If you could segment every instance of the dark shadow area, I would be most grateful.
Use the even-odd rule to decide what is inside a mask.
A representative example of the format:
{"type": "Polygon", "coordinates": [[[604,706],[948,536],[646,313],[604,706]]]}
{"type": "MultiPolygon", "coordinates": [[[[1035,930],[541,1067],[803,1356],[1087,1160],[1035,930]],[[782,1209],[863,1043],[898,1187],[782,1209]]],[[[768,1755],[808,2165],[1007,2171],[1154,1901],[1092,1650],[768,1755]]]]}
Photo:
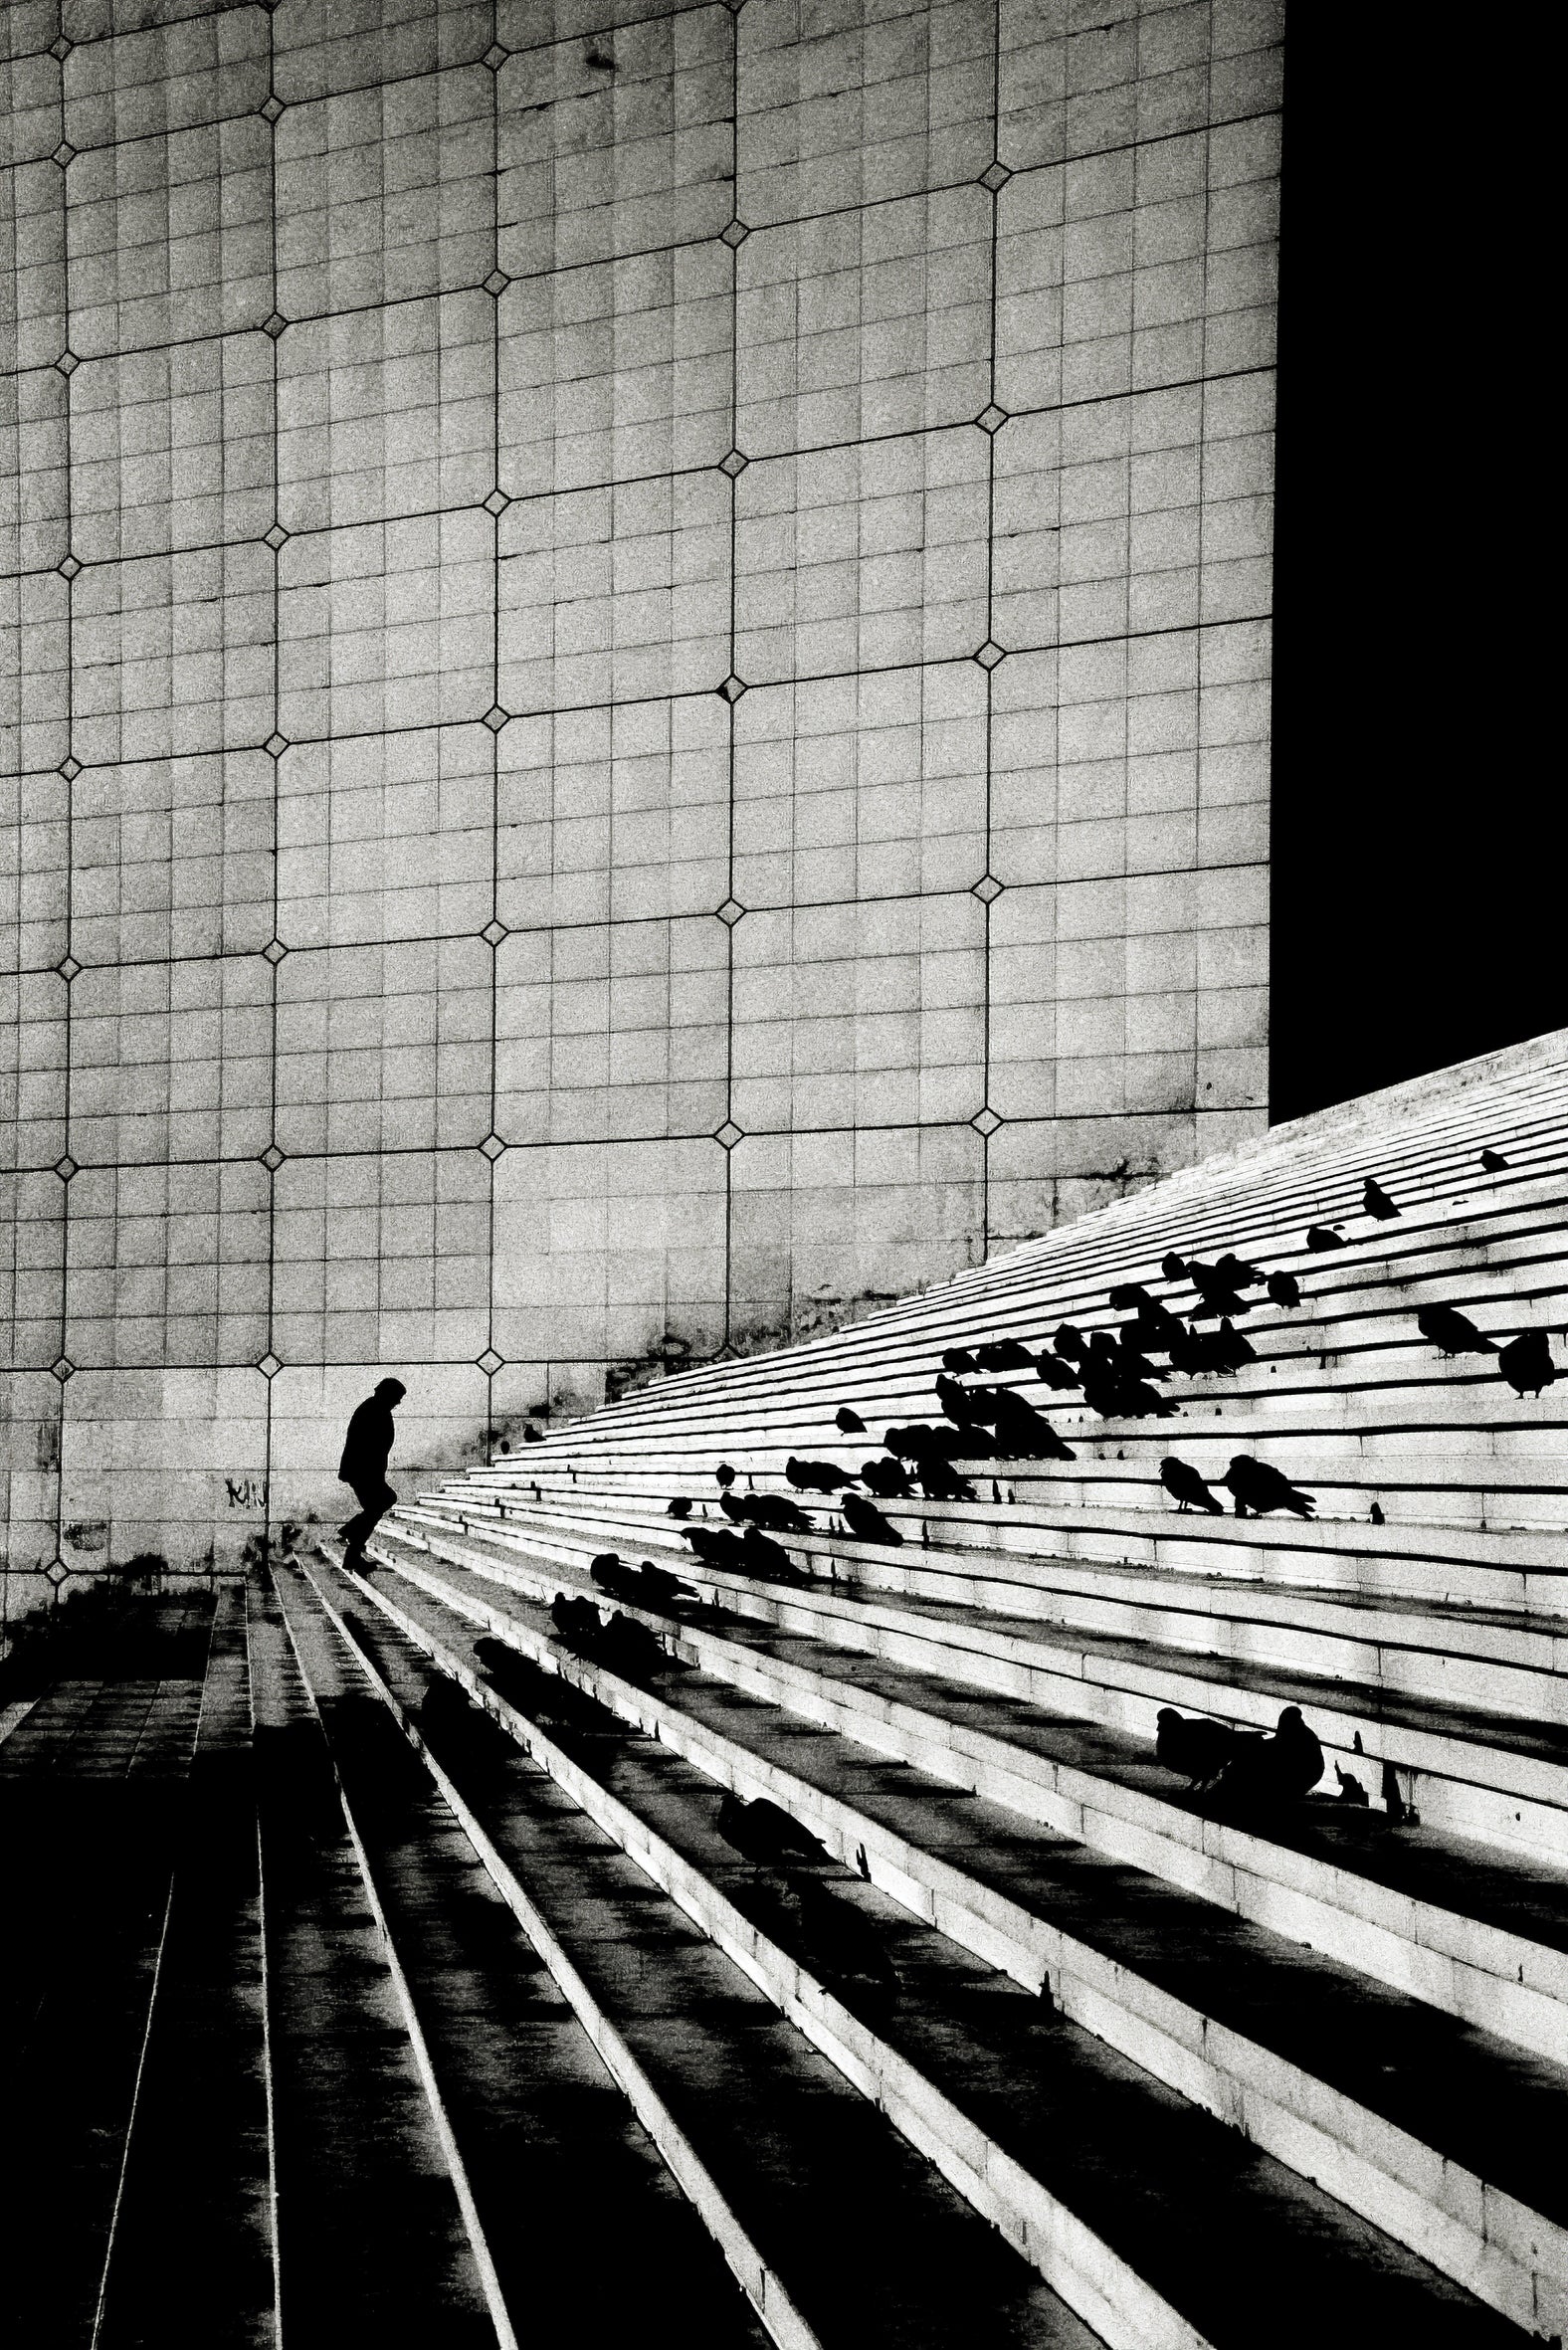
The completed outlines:
{"type": "Polygon", "coordinates": [[[1568,1023],[1568,981],[1553,915],[1555,761],[1542,720],[1550,659],[1539,353],[1550,331],[1527,116],[1501,90],[1502,46],[1454,42],[1444,19],[1293,6],[1287,28],[1281,255],[1277,567],[1273,779],[1272,1115],[1276,1122],[1568,1023]]]}

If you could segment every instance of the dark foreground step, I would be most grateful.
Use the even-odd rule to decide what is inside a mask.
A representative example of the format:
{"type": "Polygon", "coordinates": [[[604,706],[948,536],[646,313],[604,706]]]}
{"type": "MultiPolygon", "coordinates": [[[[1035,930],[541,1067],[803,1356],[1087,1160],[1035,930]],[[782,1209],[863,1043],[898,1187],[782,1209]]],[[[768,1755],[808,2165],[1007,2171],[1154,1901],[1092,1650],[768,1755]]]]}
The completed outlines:
{"type": "MultiPolygon", "coordinates": [[[[477,1710],[454,1700],[451,1682],[387,1627],[375,1653],[376,1669],[497,1883],[746,2287],[774,2338],[786,2344],[950,2350],[1091,2350],[1093,2335],[1003,2241],[781,2015],[775,2005],[544,1772],[477,1710]]],[[[291,1617],[317,1602],[290,1583],[291,1617]]],[[[356,1646],[373,1629],[355,1624],[356,1646]]],[[[603,2256],[617,2256],[607,2231],[603,2256]]]]}
{"type": "Polygon", "coordinates": [[[1207,2106],[1505,2313],[1544,2329],[1568,2278],[1568,2180],[1535,2150],[1568,2134],[1568,2076],[1495,2038],[1167,1883],[1017,1819],[996,1806],[687,1666],[635,1683],[561,1650],[543,1608],[449,1567],[439,1579],[354,1578],[361,1589],[454,1671],[477,1676],[526,1710],[530,1686],[550,1718],[571,1702],[571,1689],[532,1670],[546,1666],[744,1796],[766,1795],[924,1919],[1033,1989],[1046,1979],[1063,2010],[1164,2081],[1207,2106]],[[495,1636],[529,1664],[508,1674],[495,1636]]]}
{"type": "MultiPolygon", "coordinates": [[[[1303,2347],[1333,2332],[1349,2345],[1409,2336],[1457,2348],[1517,2342],[1519,2331],[1276,2162],[1023,1990],[838,1868],[814,1870],[809,1900],[795,1875],[741,1861],[717,1830],[718,1793],[688,1762],[607,1713],[602,1731],[581,1727],[568,1750],[494,1690],[487,1698],[590,1810],[884,2110],[1117,2343],[1242,2345],[1256,2340],[1260,2308],[1270,2305],[1272,2338],[1303,2347]]],[[[393,1626],[367,1611],[353,1587],[323,1568],[311,1577],[389,1688],[400,1671],[427,1686],[431,1668],[393,1626]]]]}

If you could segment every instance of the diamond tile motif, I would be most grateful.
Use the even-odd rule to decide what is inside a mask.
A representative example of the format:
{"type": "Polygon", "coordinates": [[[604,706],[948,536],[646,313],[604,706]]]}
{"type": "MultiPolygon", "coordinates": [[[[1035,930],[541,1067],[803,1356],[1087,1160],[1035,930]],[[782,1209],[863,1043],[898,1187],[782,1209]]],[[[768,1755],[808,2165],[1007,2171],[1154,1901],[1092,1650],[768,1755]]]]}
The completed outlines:
{"type": "Polygon", "coordinates": [[[68,1578],[71,1571],[62,1559],[56,1557],[44,1570],[45,1579],[57,1590],[68,1578]]]}
{"type": "Polygon", "coordinates": [[[1008,419],[1008,412],[992,402],[978,414],[974,421],[986,434],[994,434],[1008,419]]]}
{"type": "Polygon", "coordinates": [[[989,639],[978,648],[973,658],[987,671],[993,670],[1005,657],[1005,650],[989,639]]]}
{"type": "Polygon", "coordinates": [[[289,950],[281,940],[274,936],[261,951],[264,958],[275,966],[282,962],[289,950]]]}
{"type": "Polygon", "coordinates": [[[508,927],[497,919],[492,918],[481,931],[480,936],[493,948],[509,935],[508,927]]]}
{"type": "Polygon", "coordinates": [[[262,330],[276,341],[285,330],[289,322],[280,312],[274,311],[262,324],[262,330]]]}
{"type": "Polygon", "coordinates": [[[68,781],[72,781],[83,772],[82,764],[70,755],[60,763],[57,772],[68,781]]]}
{"type": "Polygon", "coordinates": [[[482,282],[484,290],[493,297],[497,297],[511,283],[510,277],[505,273],[497,269],[491,273],[482,282]]]}
{"type": "Polygon", "coordinates": [[[286,544],[290,536],[289,531],[279,523],[275,523],[264,535],[264,543],[276,552],[286,544]]]}
{"type": "Polygon", "coordinates": [[[497,733],[508,723],[510,714],[497,703],[492,705],[484,715],[483,722],[493,732],[497,733]]]}
{"type": "Polygon", "coordinates": [[[496,489],[488,495],[483,502],[485,510],[497,517],[503,512],[512,501],[508,495],[496,489]]]}
{"type": "Polygon", "coordinates": [[[286,1153],[275,1143],[271,1143],[259,1156],[261,1164],[271,1172],[275,1172],[285,1163],[286,1153]]]}
{"type": "Polygon", "coordinates": [[[79,151],[68,141],[63,140],[52,152],[52,160],[63,168],[69,167],[79,151]]]}
{"type": "Polygon", "coordinates": [[[289,739],[276,730],[265,741],[262,747],[275,759],[279,758],[285,750],[291,747],[289,739]]]}
{"type": "Polygon", "coordinates": [[[477,1146],[483,1154],[493,1163],[503,1153],[507,1146],[499,1136],[491,1132],[477,1146]]]}
{"type": "Polygon", "coordinates": [[[68,377],[72,374],[80,363],[76,354],[68,348],[62,354],[53,364],[62,375],[68,377]]]}
{"type": "Polygon", "coordinates": [[[256,1367],[270,1382],[284,1367],[282,1360],[270,1349],[258,1361],[256,1367]]]}
{"type": "Polygon", "coordinates": [[[734,250],[751,234],[749,228],[737,219],[732,219],[719,234],[722,240],[734,250]]]}
{"type": "Polygon", "coordinates": [[[69,581],[75,578],[83,568],[80,562],[73,554],[68,554],[57,567],[58,573],[69,581]]]}
{"type": "Polygon", "coordinates": [[[79,1170],[78,1164],[68,1153],[55,1163],[55,1171],[62,1181],[69,1183],[79,1170]]]}
{"type": "Polygon", "coordinates": [[[62,1386],[74,1375],[76,1367],[73,1361],[63,1353],[51,1366],[52,1374],[62,1386]]]}
{"type": "Polygon", "coordinates": [[[68,952],[55,966],[57,973],[69,984],[79,975],[83,967],[76,957],[68,952]]]}
{"type": "Polygon", "coordinates": [[[989,873],[973,885],[971,892],[984,903],[989,904],[1002,893],[1004,885],[989,873]]]}
{"type": "Polygon", "coordinates": [[[980,176],[978,183],[994,194],[1007,184],[1013,175],[1012,170],[997,159],[980,176]]]}
{"type": "Polygon", "coordinates": [[[731,673],[715,689],[721,697],[731,704],[735,703],[747,689],[746,682],[731,673]]]}
{"type": "Polygon", "coordinates": [[[269,123],[276,123],[285,109],[285,104],[275,95],[271,95],[258,110],[269,123]]]}
{"type": "Polygon", "coordinates": [[[968,1121],[981,1135],[989,1137],[1005,1122],[991,1107],[985,1106],[968,1121]]]}
{"type": "Polygon", "coordinates": [[[62,35],[51,45],[49,53],[59,62],[63,63],[65,59],[71,52],[74,45],[70,39],[62,35]]]}
{"type": "Polygon", "coordinates": [[[497,43],[486,52],[482,62],[492,73],[497,72],[511,53],[497,43]]]}
{"type": "Polygon", "coordinates": [[[714,1132],[714,1138],[727,1151],[733,1149],[740,1139],[744,1138],[743,1131],[732,1120],[726,1119],[714,1132]]]}
{"type": "Polygon", "coordinates": [[[718,463],[721,470],[732,479],[736,478],[751,461],[737,449],[732,448],[718,463]]]}
{"type": "Polygon", "coordinates": [[[477,1366],[489,1376],[493,1376],[495,1372],[504,1366],[504,1359],[493,1348],[488,1347],[476,1360],[477,1366]]]}
{"type": "Polygon", "coordinates": [[[742,918],[745,908],[731,896],[715,909],[716,917],[731,928],[742,918]]]}

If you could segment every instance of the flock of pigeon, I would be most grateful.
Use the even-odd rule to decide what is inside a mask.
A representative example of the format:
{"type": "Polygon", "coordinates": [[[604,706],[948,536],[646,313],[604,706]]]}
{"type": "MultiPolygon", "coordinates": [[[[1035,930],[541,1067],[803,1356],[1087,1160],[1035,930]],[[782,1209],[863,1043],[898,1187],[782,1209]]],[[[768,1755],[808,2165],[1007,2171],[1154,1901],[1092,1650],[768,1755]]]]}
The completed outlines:
{"type": "MultiPolygon", "coordinates": [[[[1073,1394],[1103,1420],[1171,1416],[1178,1408],[1160,1388],[1171,1377],[1235,1372],[1257,1354],[1236,1323],[1253,1308],[1255,1288],[1284,1312],[1301,1305],[1300,1283],[1289,1271],[1268,1272],[1227,1252],[1212,1263],[1171,1252],[1161,1262],[1166,1280],[1191,1283],[1197,1299],[1179,1312],[1136,1282],[1111,1287],[1108,1304],[1132,1317],[1117,1328],[1086,1334],[1065,1321],[1038,1354],[1013,1337],[945,1351],[934,1384],[941,1420],[886,1427],[882,1457],[867,1458],[858,1473],[829,1461],[788,1457],[784,1472],[790,1492],[737,1490],[737,1470],[725,1462],[714,1470],[723,1525],[692,1519],[692,1499],[678,1495],[666,1505],[698,1559],[780,1585],[808,1583],[779,1536],[814,1531],[814,1521],[795,1494],[822,1497],[838,1508],[844,1532],[861,1542],[901,1546],[905,1538],[878,1500],[976,1500],[975,1488],[955,1462],[1076,1459],[1054,1424],[1014,1385],[988,1383],[985,1374],[1030,1370],[1052,1393],[1073,1394]]],[[[1289,1706],[1269,1735],[1164,1708],[1158,1716],[1156,1762],[1185,1778],[1193,1792],[1242,1809],[1296,1801],[1317,1786],[1323,1774],[1323,1749],[1296,1706],[1289,1706]]],[[[1557,1377],[1546,1334],[1537,1328],[1500,1345],[1453,1305],[1420,1307],[1417,1328],[1444,1356],[1489,1355],[1516,1395],[1538,1394],[1557,1377]]],[[[591,1602],[560,1596],[551,1611],[562,1645],[639,1679],[669,1659],[647,1627],[619,1613],[604,1622],[591,1602]]],[[[1239,1453],[1216,1483],[1228,1494],[1238,1518],[1283,1510],[1309,1519],[1316,1503],[1274,1467],[1239,1453]]],[[[592,1579],[612,1599],[664,1615],[698,1596],[672,1573],[647,1562],[633,1569],[609,1553],[593,1561],[592,1579]]],[[[774,1807],[729,1800],[720,1830],[736,1849],[760,1860],[759,1836],[804,1835],[774,1807]]],[[[1223,1513],[1224,1501],[1198,1469],[1172,1455],[1160,1463],[1160,1482],[1181,1512],[1223,1513]]],[[[1399,1218],[1401,1209],[1375,1177],[1366,1177],[1361,1212],[1380,1222],[1399,1218]]],[[[1308,1227],[1305,1247],[1316,1255],[1348,1245],[1338,1224],[1308,1227]]],[[[1382,1797],[1391,1820],[1406,1817],[1394,1773],[1385,1767],[1382,1797]]],[[[1366,1805],[1365,1788],[1335,1765],[1341,1804],[1366,1805]]],[[[844,1438],[866,1433],[866,1422],[853,1408],[841,1405],[834,1420],[844,1438]]],[[[1503,1155],[1486,1148],[1479,1157],[1487,1173],[1507,1168],[1503,1155]]]]}

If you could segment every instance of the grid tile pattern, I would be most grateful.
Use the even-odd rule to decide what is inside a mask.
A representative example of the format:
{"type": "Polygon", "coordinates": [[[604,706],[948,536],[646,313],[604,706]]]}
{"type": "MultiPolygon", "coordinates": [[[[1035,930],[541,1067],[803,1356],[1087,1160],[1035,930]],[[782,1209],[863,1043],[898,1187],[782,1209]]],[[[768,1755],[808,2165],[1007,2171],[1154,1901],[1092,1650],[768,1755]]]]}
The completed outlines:
{"type": "Polygon", "coordinates": [[[447,1468],[652,1369],[828,1325],[1263,1125],[1278,1],[714,0],[18,0],[0,43],[0,298],[7,314],[0,510],[0,1190],[9,1605],[144,1548],[196,1563],[335,1500],[341,1420],[383,1365],[407,1381],[399,1461],[447,1468]]]}

